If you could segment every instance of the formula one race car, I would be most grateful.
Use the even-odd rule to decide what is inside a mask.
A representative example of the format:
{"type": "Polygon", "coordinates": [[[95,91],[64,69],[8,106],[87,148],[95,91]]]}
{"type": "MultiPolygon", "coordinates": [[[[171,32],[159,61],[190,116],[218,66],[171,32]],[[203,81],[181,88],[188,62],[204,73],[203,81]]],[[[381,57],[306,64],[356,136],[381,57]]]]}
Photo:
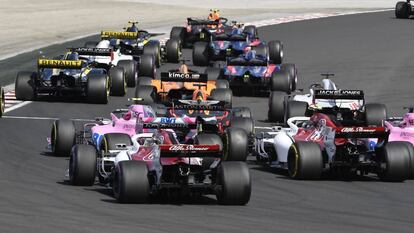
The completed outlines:
{"type": "Polygon", "coordinates": [[[224,144],[220,136],[212,132],[201,132],[189,140],[184,140],[178,137],[179,132],[186,132],[192,129],[203,128],[198,124],[189,124],[178,118],[170,118],[168,123],[157,117],[149,122],[142,122],[140,129],[152,129],[156,132],[146,133],[140,133],[130,138],[111,142],[118,149],[105,152],[97,152],[93,146],[87,145],[75,145],[71,154],[69,168],[69,181],[74,185],[94,185],[96,172],[103,178],[101,182],[111,185],[116,200],[123,203],[145,203],[150,196],[166,193],[177,193],[181,195],[200,195],[215,194],[220,204],[244,205],[250,200],[251,182],[248,168],[244,162],[239,161],[238,154],[231,153],[225,154],[224,144]]]}
{"type": "Polygon", "coordinates": [[[108,142],[116,141],[126,137],[127,138],[136,134],[136,123],[139,118],[145,120],[156,118],[156,114],[150,106],[135,104],[128,106],[128,109],[117,109],[111,113],[111,119],[105,119],[101,117],[96,118],[95,122],[83,124],[83,130],[76,132],[74,121],[62,120],[58,120],[53,123],[50,140],[48,140],[50,144],[49,146],[55,156],[68,156],[74,144],[84,144],[93,145],[98,150],[108,151],[114,149],[108,142]]]}
{"type": "Polygon", "coordinates": [[[1,86],[0,88],[0,117],[2,117],[4,113],[5,109],[5,95],[4,90],[1,86]]]}
{"type": "MultiPolygon", "coordinates": [[[[402,143],[404,142],[410,144],[414,145],[414,107],[407,107],[408,111],[403,117],[392,117],[387,119],[384,123],[390,133],[388,141],[398,141],[402,143]]],[[[406,145],[410,150],[410,178],[414,178],[414,152],[411,145],[406,145]]]]}
{"type": "Polygon", "coordinates": [[[324,171],[342,175],[364,175],[370,173],[376,173],[383,181],[403,181],[409,177],[410,169],[410,156],[407,144],[397,141],[387,142],[389,133],[385,127],[369,126],[366,121],[361,121],[359,115],[362,113],[355,111],[337,111],[332,109],[318,112],[309,117],[293,117],[288,120],[288,128],[275,127],[272,131],[258,134],[256,144],[256,155],[259,161],[264,161],[271,166],[288,170],[289,176],[294,179],[319,179],[324,171]]]}
{"type": "Polygon", "coordinates": [[[228,81],[232,90],[238,94],[250,93],[253,91],[277,91],[290,92],[296,89],[297,77],[297,70],[294,64],[287,64],[277,65],[269,63],[268,58],[258,55],[253,49],[245,54],[235,58],[228,58],[226,66],[224,68],[224,79],[228,81]]]}
{"type": "Polygon", "coordinates": [[[236,32],[226,33],[218,33],[211,36],[211,42],[195,42],[192,55],[194,65],[203,66],[209,66],[211,61],[224,61],[228,58],[233,58],[245,54],[248,50],[253,50],[271,64],[281,64],[283,59],[283,44],[279,41],[271,41],[266,43],[256,38],[251,37],[250,34],[241,32],[235,29],[236,32]]]}
{"type": "Polygon", "coordinates": [[[38,72],[18,72],[15,84],[16,98],[19,100],[31,101],[36,99],[39,94],[58,95],[66,96],[71,95],[86,97],[88,102],[106,104],[112,87],[113,89],[112,94],[120,94],[116,88],[124,86],[123,80],[115,78],[112,80],[110,75],[117,72],[107,72],[107,70],[102,68],[96,68],[86,60],[82,60],[76,52],[71,52],[58,59],[38,59],[38,72]],[[119,81],[122,83],[114,84],[119,81]]]}
{"type": "Polygon", "coordinates": [[[271,122],[286,123],[287,119],[294,116],[305,116],[307,110],[309,106],[314,107],[322,108],[323,107],[333,107],[339,104],[341,108],[348,108],[354,110],[361,108],[360,104],[362,103],[359,98],[355,99],[343,99],[339,100],[335,99],[315,99],[314,96],[315,91],[320,90],[338,90],[336,85],[331,78],[335,75],[328,73],[320,74],[326,78],[321,80],[321,83],[317,83],[310,85],[308,94],[299,94],[303,90],[299,90],[288,94],[286,92],[276,91],[271,92],[269,99],[268,120],[271,122]]]}
{"type": "Polygon", "coordinates": [[[175,99],[194,99],[197,95],[200,91],[204,97],[216,100],[224,101],[230,104],[232,103],[232,92],[229,88],[229,83],[225,80],[216,80],[220,78],[221,72],[219,68],[208,68],[204,74],[191,70],[184,64],[178,69],[172,70],[168,72],[161,72],[161,79],[159,80],[143,78],[139,79],[139,85],[136,89],[136,93],[135,97],[143,99],[145,104],[159,103],[168,104],[175,99]]]}
{"type": "MultiPolygon", "coordinates": [[[[231,25],[227,24],[228,20],[227,18],[220,17],[220,12],[216,9],[211,9],[209,15],[207,19],[201,19],[187,18],[187,25],[184,27],[173,27],[170,33],[170,39],[176,39],[181,41],[183,46],[188,48],[193,46],[195,42],[201,42],[199,41],[208,42],[211,40],[211,36],[217,33],[228,32],[232,30],[235,26],[235,22],[231,25]]],[[[252,36],[257,38],[257,31],[256,27],[252,26],[247,26],[242,30],[245,32],[249,32],[252,36]]]]}
{"type": "Polygon", "coordinates": [[[412,14],[413,16],[414,9],[411,3],[410,4],[410,0],[405,0],[407,1],[401,1],[397,2],[395,9],[395,14],[396,18],[404,19],[408,19],[412,14]]]}

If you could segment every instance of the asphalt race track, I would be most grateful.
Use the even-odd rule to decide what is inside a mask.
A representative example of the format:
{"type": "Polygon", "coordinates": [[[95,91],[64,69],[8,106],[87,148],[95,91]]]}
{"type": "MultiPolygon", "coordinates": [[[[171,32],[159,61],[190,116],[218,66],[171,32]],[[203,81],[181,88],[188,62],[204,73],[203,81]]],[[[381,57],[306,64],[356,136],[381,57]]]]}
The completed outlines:
{"type": "MultiPolygon", "coordinates": [[[[214,197],[206,197],[199,200],[155,200],[150,204],[142,205],[118,204],[106,188],[98,185],[91,187],[71,187],[64,182],[68,162],[66,158],[50,156],[46,151],[46,138],[50,132],[51,120],[0,119],[0,190],[0,232],[112,232],[349,232],[414,232],[414,180],[401,183],[389,183],[379,182],[376,177],[354,178],[329,178],[319,181],[293,181],[283,175],[255,164],[249,160],[253,181],[252,197],[248,206],[218,206],[214,197]]],[[[310,84],[320,80],[319,73],[328,71],[336,74],[335,79],[340,88],[360,88],[366,91],[367,102],[379,101],[387,104],[391,113],[403,114],[402,106],[413,104],[414,71],[412,45],[414,20],[395,20],[393,11],[386,12],[335,17],[264,27],[258,32],[265,40],[280,39],[285,43],[286,61],[296,63],[300,69],[299,86],[306,89],[310,84]]],[[[10,112],[6,116],[25,116],[92,119],[96,116],[108,116],[109,111],[127,104],[126,98],[112,97],[109,105],[94,105],[78,103],[36,102],[10,112]]],[[[267,125],[267,98],[237,97],[234,106],[250,106],[258,125],[267,125]]],[[[13,60],[7,71],[15,73],[28,62],[26,57],[19,56],[13,60]]],[[[129,96],[133,96],[133,89],[129,89],[129,96]]],[[[54,53],[45,48],[45,53],[54,53]]]]}

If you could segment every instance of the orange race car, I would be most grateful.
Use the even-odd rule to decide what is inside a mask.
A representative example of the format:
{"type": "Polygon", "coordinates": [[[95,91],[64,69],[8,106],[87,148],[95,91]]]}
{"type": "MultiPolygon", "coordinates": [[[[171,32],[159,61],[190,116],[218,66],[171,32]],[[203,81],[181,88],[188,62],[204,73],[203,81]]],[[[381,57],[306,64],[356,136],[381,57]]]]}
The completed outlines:
{"type": "Polygon", "coordinates": [[[170,70],[167,72],[161,72],[161,79],[152,79],[148,77],[143,77],[138,80],[138,85],[136,88],[136,98],[142,98],[145,104],[152,104],[156,103],[167,104],[176,99],[191,99],[196,100],[201,97],[204,99],[216,100],[223,101],[231,105],[232,101],[232,92],[229,88],[229,84],[227,80],[220,79],[222,74],[219,68],[207,68],[204,74],[196,71],[189,69],[184,61],[179,68],[180,69],[170,70]]]}

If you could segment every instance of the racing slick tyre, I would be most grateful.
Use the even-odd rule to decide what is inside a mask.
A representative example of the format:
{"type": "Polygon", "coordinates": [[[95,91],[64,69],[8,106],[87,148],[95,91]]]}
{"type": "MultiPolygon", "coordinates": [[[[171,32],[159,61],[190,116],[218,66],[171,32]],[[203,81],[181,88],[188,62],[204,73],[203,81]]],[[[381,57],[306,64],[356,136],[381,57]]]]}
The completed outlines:
{"type": "Polygon", "coordinates": [[[135,97],[138,98],[142,98],[142,101],[140,101],[140,104],[146,105],[150,105],[156,102],[156,92],[155,87],[151,86],[143,85],[145,86],[137,86],[136,88],[135,97]]]}
{"type": "Polygon", "coordinates": [[[136,85],[136,81],[137,65],[135,61],[133,60],[120,60],[117,64],[118,67],[122,67],[124,70],[125,77],[127,86],[130,87],[135,87],[136,85]]]}
{"type": "Polygon", "coordinates": [[[373,103],[375,104],[366,104],[365,107],[365,118],[367,126],[382,126],[384,121],[387,119],[387,110],[385,105],[383,104],[377,104],[373,103]]]}
{"type": "Polygon", "coordinates": [[[268,45],[269,57],[270,61],[274,64],[282,64],[284,52],[283,51],[283,46],[281,42],[277,40],[276,41],[272,41],[268,42],[267,47],[268,45]]]}
{"type": "MultiPolygon", "coordinates": [[[[197,135],[196,135],[194,139],[194,143],[197,145],[219,145],[219,150],[222,151],[223,151],[223,143],[221,138],[217,134],[205,133],[201,133],[197,135]]],[[[203,157],[202,164],[203,169],[208,170],[206,169],[210,169],[210,165],[215,161],[215,158],[213,157],[203,157]]]]}
{"type": "Polygon", "coordinates": [[[224,143],[224,153],[223,160],[228,161],[246,161],[248,154],[249,149],[248,148],[249,143],[248,136],[245,130],[239,128],[235,128],[231,127],[226,129],[223,141],[224,143]]]}
{"type": "Polygon", "coordinates": [[[110,89],[111,95],[116,96],[124,96],[126,93],[126,85],[124,69],[121,67],[112,67],[109,71],[110,85],[110,89]]]}
{"type": "Polygon", "coordinates": [[[393,182],[400,182],[405,180],[409,178],[410,172],[410,168],[409,164],[410,160],[409,152],[405,144],[398,141],[393,141],[387,143],[382,149],[382,153],[380,154],[381,158],[381,164],[385,162],[385,168],[381,170],[378,174],[379,178],[384,181],[393,182]]]}
{"type": "Polygon", "coordinates": [[[95,180],[97,164],[97,156],[96,149],[91,145],[82,144],[78,144],[74,146],[74,147],[70,156],[69,165],[69,181],[72,185],[81,186],[91,186],[94,184],[95,180]]]}
{"type": "Polygon", "coordinates": [[[296,90],[297,82],[297,69],[295,65],[290,63],[286,63],[281,65],[281,70],[283,71],[287,71],[289,73],[290,77],[291,86],[290,90],[292,91],[296,90]]]}
{"type": "Polygon", "coordinates": [[[3,115],[5,110],[5,96],[4,89],[0,87],[0,119],[3,115]]]}
{"type": "Polygon", "coordinates": [[[170,39],[177,39],[181,41],[183,43],[185,41],[186,29],[187,28],[181,27],[172,27],[170,34],[170,39]]]}
{"type": "Polygon", "coordinates": [[[290,100],[286,102],[285,110],[286,108],[285,122],[283,123],[286,123],[288,119],[294,117],[298,117],[307,116],[308,104],[307,102],[296,101],[290,100]]]}
{"type": "Polygon", "coordinates": [[[251,179],[250,175],[249,170],[246,164],[242,162],[232,162],[222,162],[219,166],[217,170],[217,183],[222,187],[217,191],[216,195],[218,202],[223,205],[245,205],[249,202],[251,194],[251,179]]]}
{"type": "Polygon", "coordinates": [[[239,117],[248,118],[252,118],[252,116],[250,108],[246,107],[239,107],[235,109],[233,109],[233,117],[239,117]]]}
{"type": "Polygon", "coordinates": [[[153,55],[144,54],[140,56],[140,60],[138,76],[145,76],[154,77],[155,79],[156,72],[156,68],[155,59],[153,55]]]}
{"type": "Polygon", "coordinates": [[[256,51],[256,55],[259,56],[261,56],[267,59],[269,58],[269,51],[267,46],[262,44],[254,47],[251,48],[256,51]]]}
{"type": "Polygon", "coordinates": [[[288,152],[288,173],[291,178],[296,179],[308,180],[311,179],[318,179],[321,177],[323,166],[323,159],[322,152],[318,144],[314,142],[303,141],[300,141],[293,143],[288,152]]]}
{"type": "Polygon", "coordinates": [[[144,46],[143,53],[144,54],[153,55],[155,59],[155,63],[156,67],[160,67],[161,65],[161,51],[160,42],[158,41],[150,41],[150,43],[148,43],[144,46]]]}
{"type": "Polygon", "coordinates": [[[239,128],[244,130],[248,135],[253,134],[254,134],[255,131],[254,126],[254,122],[252,118],[237,117],[233,117],[230,123],[231,128],[239,128]]]}
{"type": "Polygon", "coordinates": [[[208,66],[210,63],[209,54],[209,50],[208,43],[204,42],[196,42],[195,44],[194,42],[194,47],[192,52],[192,56],[193,64],[197,66],[208,66]]]}
{"type": "Polygon", "coordinates": [[[34,72],[19,72],[16,79],[15,84],[15,91],[16,99],[18,100],[27,101],[31,101],[36,99],[35,78],[37,74],[34,72]]]}
{"type": "Polygon", "coordinates": [[[53,155],[58,156],[69,156],[73,145],[75,145],[76,141],[76,130],[73,121],[67,120],[58,120],[53,123],[51,133],[51,147],[53,155]]]}
{"type": "Polygon", "coordinates": [[[89,48],[95,48],[98,44],[98,42],[94,41],[87,41],[86,43],[85,41],[84,47],[89,48]]]}
{"type": "Polygon", "coordinates": [[[272,91],[269,98],[268,109],[268,120],[269,122],[273,122],[284,123],[285,117],[285,99],[286,93],[278,91],[272,91]]]}
{"type": "Polygon", "coordinates": [[[166,58],[167,62],[174,63],[178,63],[181,55],[181,40],[176,38],[172,38],[167,41],[165,45],[166,51],[166,58]]]}
{"type": "Polygon", "coordinates": [[[129,135],[124,133],[106,133],[102,139],[100,147],[102,151],[107,152],[111,150],[119,150],[126,149],[127,146],[131,146],[132,144],[131,139],[129,135]]]}
{"type": "Polygon", "coordinates": [[[149,197],[150,189],[148,177],[148,169],[146,163],[143,161],[138,161],[130,160],[128,161],[121,161],[115,166],[113,180],[113,192],[116,199],[121,203],[146,203],[149,197]]]}
{"type": "Polygon", "coordinates": [[[401,2],[397,2],[395,9],[395,14],[396,18],[403,19],[408,19],[411,14],[411,4],[410,4],[406,2],[400,1],[401,2]]]}
{"type": "Polygon", "coordinates": [[[232,99],[233,95],[231,90],[230,89],[216,88],[211,91],[211,93],[210,97],[215,100],[219,101],[223,101],[229,105],[230,108],[232,104],[232,99]]]}
{"type": "Polygon", "coordinates": [[[414,178],[414,149],[413,145],[409,142],[402,142],[400,143],[404,144],[409,152],[409,178],[414,178]]]}
{"type": "Polygon", "coordinates": [[[89,103],[93,103],[104,104],[108,103],[108,98],[110,90],[109,89],[109,85],[107,76],[105,75],[99,74],[101,75],[92,75],[88,78],[87,82],[87,86],[86,95],[89,103]]]}
{"type": "Polygon", "coordinates": [[[152,80],[155,80],[151,77],[141,76],[143,77],[139,77],[138,80],[138,86],[145,86],[143,85],[151,86],[152,84],[152,80]]]}
{"type": "Polygon", "coordinates": [[[270,90],[273,91],[278,91],[287,92],[287,93],[291,91],[291,83],[292,83],[290,74],[286,71],[279,71],[281,72],[277,72],[273,73],[273,74],[270,81],[270,90]]]}
{"type": "Polygon", "coordinates": [[[230,87],[230,85],[228,81],[226,80],[220,79],[222,80],[217,80],[216,83],[216,89],[229,89],[230,87]]]}
{"type": "Polygon", "coordinates": [[[256,27],[257,26],[251,25],[247,25],[249,26],[245,26],[243,30],[243,32],[248,34],[252,37],[251,38],[255,39],[259,38],[258,35],[258,31],[256,27]]]}
{"type": "Polygon", "coordinates": [[[209,81],[214,81],[221,80],[223,77],[223,73],[222,69],[214,67],[207,67],[205,71],[205,74],[207,74],[207,77],[209,81]]]}

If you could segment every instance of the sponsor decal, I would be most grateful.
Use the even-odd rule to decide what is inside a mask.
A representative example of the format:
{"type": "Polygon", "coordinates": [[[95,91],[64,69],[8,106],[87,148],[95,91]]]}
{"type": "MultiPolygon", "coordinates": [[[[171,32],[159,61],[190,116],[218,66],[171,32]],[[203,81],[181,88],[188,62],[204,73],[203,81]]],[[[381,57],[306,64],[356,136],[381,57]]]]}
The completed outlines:
{"type": "Polygon", "coordinates": [[[150,128],[155,129],[159,128],[161,129],[178,128],[191,128],[189,124],[181,123],[144,123],[143,126],[143,128],[150,128]]]}
{"type": "Polygon", "coordinates": [[[317,94],[326,95],[361,95],[362,91],[360,90],[318,90],[317,94]]]}
{"type": "Polygon", "coordinates": [[[79,61],[67,60],[59,60],[43,59],[39,59],[38,62],[38,67],[41,68],[65,68],[70,69],[70,68],[74,69],[78,69],[82,68],[82,61],[78,60],[79,61]]]}
{"type": "Polygon", "coordinates": [[[80,47],[82,48],[77,48],[69,49],[73,52],[75,52],[79,54],[80,55],[107,55],[109,56],[111,54],[112,50],[108,48],[92,48],[80,47]]]}
{"type": "Polygon", "coordinates": [[[371,133],[379,131],[376,129],[378,128],[374,128],[358,127],[343,127],[345,128],[341,128],[339,132],[344,133],[371,133]]]}
{"type": "Polygon", "coordinates": [[[414,137],[414,133],[408,132],[401,132],[400,135],[402,137],[414,137]]]}
{"type": "Polygon", "coordinates": [[[200,146],[190,145],[186,145],[180,144],[182,145],[173,145],[168,148],[169,151],[207,151],[211,148],[210,147],[206,146],[200,146]]]}
{"type": "Polygon", "coordinates": [[[182,73],[168,72],[168,78],[177,79],[196,79],[200,78],[200,75],[198,74],[182,73]]]}
{"type": "Polygon", "coordinates": [[[162,117],[160,120],[161,123],[176,123],[176,118],[174,118],[162,117]]]}
{"type": "Polygon", "coordinates": [[[138,32],[126,32],[108,31],[101,31],[101,37],[104,38],[108,38],[125,39],[136,39],[138,36],[138,32]]]}

